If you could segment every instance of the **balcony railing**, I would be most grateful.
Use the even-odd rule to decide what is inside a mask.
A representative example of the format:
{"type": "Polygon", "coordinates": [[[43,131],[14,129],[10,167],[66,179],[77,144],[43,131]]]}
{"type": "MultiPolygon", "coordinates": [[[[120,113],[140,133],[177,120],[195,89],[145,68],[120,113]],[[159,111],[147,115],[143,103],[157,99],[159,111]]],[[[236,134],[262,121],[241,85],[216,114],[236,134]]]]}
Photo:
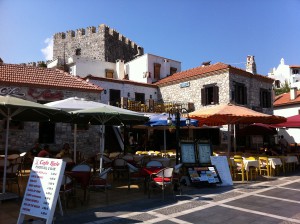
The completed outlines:
{"type": "Polygon", "coordinates": [[[117,103],[110,102],[110,104],[130,110],[140,112],[159,113],[168,112],[173,108],[185,108],[189,111],[194,111],[194,104],[189,102],[173,102],[175,101],[169,102],[155,101],[151,99],[147,99],[145,103],[131,99],[125,98],[125,97],[118,101],[117,102],[117,103]]]}

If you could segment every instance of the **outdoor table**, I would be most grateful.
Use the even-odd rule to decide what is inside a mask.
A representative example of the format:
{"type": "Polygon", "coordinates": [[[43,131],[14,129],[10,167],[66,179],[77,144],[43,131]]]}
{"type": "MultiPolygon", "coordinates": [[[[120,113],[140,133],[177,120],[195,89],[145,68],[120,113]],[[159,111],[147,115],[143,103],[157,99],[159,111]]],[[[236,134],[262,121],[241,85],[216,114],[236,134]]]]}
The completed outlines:
{"type": "Polygon", "coordinates": [[[65,173],[69,175],[75,179],[77,183],[79,183],[84,192],[84,201],[86,201],[86,194],[89,184],[91,176],[91,172],[83,171],[66,171],[65,173]]]}
{"type": "Polygon", "coordinates": [[[297,156],[288,156],[284,157],[285,159],[285,163],[294,163],[298,164],[298,161],[297,156]]]}
{"type": "Polygon", "coordinates": [[[270,165],[274,170],[276,167],[277,166],[282,166],[282,162],[280,158],[268,158],[270,165]]]}
{"type": "Polygon", "coordinates": [[[243,159],[244,166],[246,171],[248,172],[250,167],[254,167],[258,168],[259,166],[259,161],[257,160],[251,160],[243,159]]]}

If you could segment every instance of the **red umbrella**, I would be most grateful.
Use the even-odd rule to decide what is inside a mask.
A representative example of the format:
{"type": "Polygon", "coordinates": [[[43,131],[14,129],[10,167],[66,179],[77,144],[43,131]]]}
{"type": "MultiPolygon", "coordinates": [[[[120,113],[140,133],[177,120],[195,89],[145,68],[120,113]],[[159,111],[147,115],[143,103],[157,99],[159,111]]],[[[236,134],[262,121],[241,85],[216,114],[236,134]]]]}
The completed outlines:
{"type": "Polygon", "coordinates": [[[274,124],[271,126],[278,128],[284,128],[282,127],[291,128],[299,128],[300,126],[300,115],[293,115],[295,116],[287,117],[287,121],[282,123],[274,124]]]}
{"type": "Polygon", "coordinates": [[[255,123],[257,124],[252,124],[244,128],[239,130],[237,133],[237,135],[245,136],[248,135],[273,135],[277,134],[277,132],[275,128],[269,125],[260,123],[255,123]]]}

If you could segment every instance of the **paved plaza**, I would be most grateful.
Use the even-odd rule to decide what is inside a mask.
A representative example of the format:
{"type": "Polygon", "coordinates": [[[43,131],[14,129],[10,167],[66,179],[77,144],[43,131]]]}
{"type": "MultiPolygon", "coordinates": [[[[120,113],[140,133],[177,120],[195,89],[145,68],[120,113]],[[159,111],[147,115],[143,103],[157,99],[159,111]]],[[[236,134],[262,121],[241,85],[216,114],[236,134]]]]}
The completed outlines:
{"type": "Polygon", "coordinates": [[[56,218],[56,223],[86,223],[91,224],[110,223],[162,223],[166,224],[177,223],[204,223],[208,224],[223,223],[237,224],[244,223],[261,223],[265,224],[284,223],[300,223],[300,177],[298,172],[293,175],[286,177],[272,178],[263,181],[248,183],[235,183],[233,187],[216,187],[204,188],[186,187],[182,195],[175,198],[170,194],[163,202],[160,194],[153,195],[149,200],[146,196],[137,200],[133,199],[129,202],[121,204],[87,210],[76,214],[72,212],[56,218]]]}

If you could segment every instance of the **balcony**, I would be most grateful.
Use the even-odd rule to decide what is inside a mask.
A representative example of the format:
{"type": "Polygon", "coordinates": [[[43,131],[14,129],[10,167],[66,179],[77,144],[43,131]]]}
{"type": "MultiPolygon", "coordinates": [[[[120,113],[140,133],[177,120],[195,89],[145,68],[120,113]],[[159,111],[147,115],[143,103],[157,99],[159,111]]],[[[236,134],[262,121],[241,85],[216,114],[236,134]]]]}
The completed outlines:
{"type": "Polygon", "coordinates": [[[187,108],[189,112],[190,111],[194,111],[194,104],[190,102],[174,102],[176,101],[169,102],[155,101],[151,99],[147,99],[145,103],[131,99],[125,98],[125,97],[121,99],[121,101],[117,106],[130,110],[139,112],[160,113],[168,112],[173,108],[187,108]]]}

